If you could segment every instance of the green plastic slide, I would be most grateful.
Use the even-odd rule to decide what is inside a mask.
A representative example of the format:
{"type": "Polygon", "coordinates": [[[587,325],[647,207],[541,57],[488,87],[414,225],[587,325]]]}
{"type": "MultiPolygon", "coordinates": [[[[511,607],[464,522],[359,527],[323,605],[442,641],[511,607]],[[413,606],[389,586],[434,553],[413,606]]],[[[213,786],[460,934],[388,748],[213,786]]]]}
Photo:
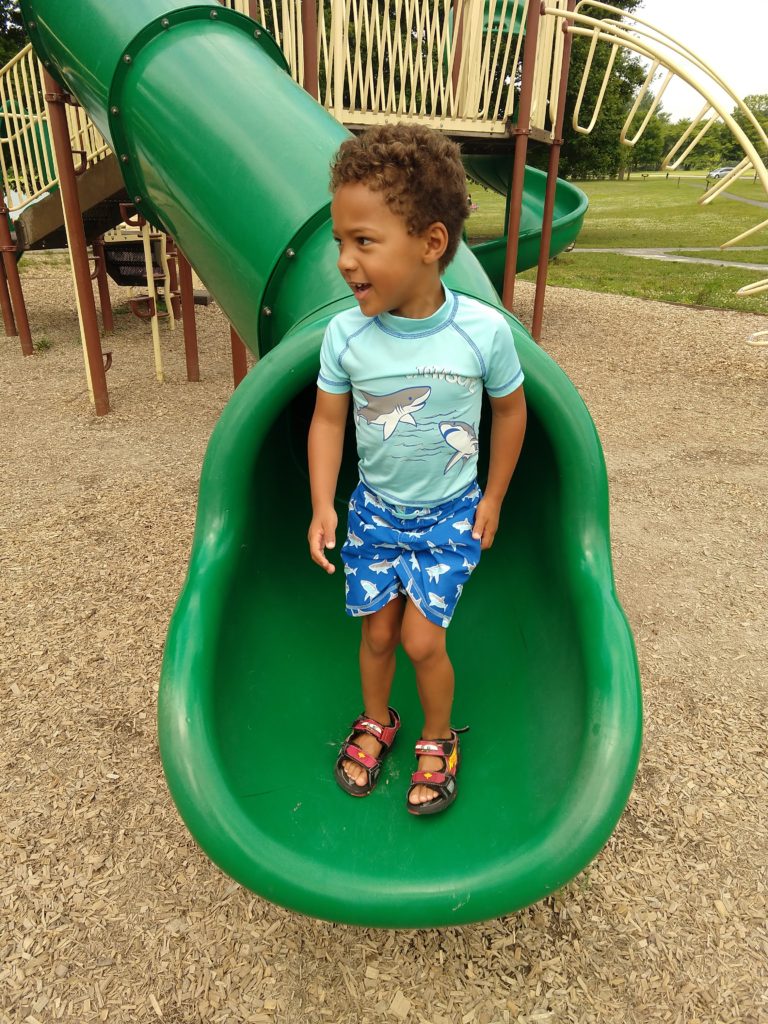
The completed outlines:
{"type": "MultiPolygon", "coordinates": [[[[22,0],[23,13],[37,51],[89,112],[120,158],[130,193],[148,216],[173,234],[248,345],[263,356],[231,399],[214,431],[203,468],[196,530],[187,578],[169,629],[159,697],[159,743],[169,789],[193,837],[224,871],[265,898],[318,918],[393,928],[456,925],[505,914],[539,899],[566,883],[594,857],[610,836],[628,798],[638,760],[641,724],[639,678],[631,634],[614,590],[610,557],[606,476],[599,440],[585,405],[565,375],[508,313],[526,375],[530,422],[521,462],[506,503],[499,535],[462,599],[448,640],[459,678],[454,723],[465,726],[459,800],[448,813],[423,820],[406,813],[404,798],[421,720],[410,666],[399,661],[393,700],[405,723],[377,791],[366,800],[351,800],[332,781],[336,751],[360,705],[357,666],[358,624],[344,616],[342,573],[329,578],[310,562],[305,541],[310,512],[305,448],[321,339],[329,318],[354,302],[336,269],[328,215],[327,169],[346,131],[289,78],[277,47],[254,23],[213,4],[144,0],[123,4],[22,0]]],[[[450,287],[500,308],[496,293],[473,253],[462,247],[446,278],[450,287]]],[[[351,430],[338,490],[340,525],[356,474],[351,430]]]]}
{"type": "MultiPolygon", "coordinates": [[[[532,167],[526,167],[524,184],[516,270],[521,272],[538,264],[547,173],[532,167]]],[[[555,194],[554,212],[549,257],[553,258],[574,242],[581,229],[588,205],[588,198],[584,192],[569,182],[558,178],[555,194]]],[[[509,199],[508,193],[512,169],[512,154],[473,154],[464,156],[464,164],[468,173],[476,180],[509,199]]],[[[472,250],[500,295],[502,290],[507,238],[504,236],[474,245],[472,250]]],[[[508,204],[504,222],[508,222],[509,212],[508,204]]]]}

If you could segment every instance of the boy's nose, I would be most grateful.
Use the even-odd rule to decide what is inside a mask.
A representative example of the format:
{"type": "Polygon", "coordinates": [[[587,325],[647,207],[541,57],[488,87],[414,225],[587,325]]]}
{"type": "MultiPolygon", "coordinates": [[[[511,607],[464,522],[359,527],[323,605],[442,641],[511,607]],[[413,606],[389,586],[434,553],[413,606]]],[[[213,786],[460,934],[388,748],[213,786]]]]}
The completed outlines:
{"type": "Polygon", "coordinates": [[[337,261],[337,265],[340,271],[345,272],[349,272],[355,268],[356,264],[354,259],[348,248],[346,250],[344,246],[342,246],[339,251],[339,255],[337,261]]]}

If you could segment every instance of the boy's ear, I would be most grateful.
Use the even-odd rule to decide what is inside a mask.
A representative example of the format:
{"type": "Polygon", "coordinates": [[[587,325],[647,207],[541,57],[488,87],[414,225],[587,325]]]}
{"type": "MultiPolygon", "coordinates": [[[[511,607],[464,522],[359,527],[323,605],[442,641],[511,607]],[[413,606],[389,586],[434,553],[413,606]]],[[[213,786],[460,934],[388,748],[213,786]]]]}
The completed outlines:
{"type": "Polygon", "coordinates": [[[423,235],[425,243],[425,250],[424,259],[425,263],[432,263],[440,260],[447,248],[449,239],[447,230],[445,226],[442,222],[435,222],[426,229],[423,235]]]}

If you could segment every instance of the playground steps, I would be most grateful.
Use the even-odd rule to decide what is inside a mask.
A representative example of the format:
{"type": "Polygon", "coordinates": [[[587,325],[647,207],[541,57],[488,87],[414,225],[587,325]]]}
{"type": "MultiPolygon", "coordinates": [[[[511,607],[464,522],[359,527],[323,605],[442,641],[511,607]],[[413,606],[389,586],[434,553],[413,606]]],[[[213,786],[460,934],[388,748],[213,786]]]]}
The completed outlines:
{"type": "MultiPolygon", "coordinates": [[[[89,243],[122,221],[119,204],[128,200],[117,158],[111,153],[88,168],[76,178],[87,243],[89,243]]],[[[65,248],[67,244],[60,192],[57,188],[48,195],[27,207],[14,222],[18,250],[65,248]]]]}

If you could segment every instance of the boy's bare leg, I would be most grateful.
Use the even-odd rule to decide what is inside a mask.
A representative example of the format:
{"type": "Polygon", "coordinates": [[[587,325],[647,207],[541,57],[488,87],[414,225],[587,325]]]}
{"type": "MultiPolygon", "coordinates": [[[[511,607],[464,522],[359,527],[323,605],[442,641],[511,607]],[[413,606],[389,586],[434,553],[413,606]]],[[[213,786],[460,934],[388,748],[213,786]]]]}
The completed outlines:
{"type": "MultiPolygon", "coordinates": [[[[424,725],[421,736],[425,739],[449,738],[451,734],[451,715],[454,692],[454,671],[446,650],[446,630],[425,618],[409,600],[402,619],[401,637],[403,646],[415,668],[419,696],[424,714],[424,725]]],[[[409,796],[409,802],[414,804],[426,802],[437,798],[438,794],[427,786],[417,786],[409,796]]],[[[443,767],[442,759],[430,756],[421,756],[419,760],[418,771],[436,771],[443,767]]]]}
{"type": "MultiPolygon", "coordinates": [[[[401,626],[406,600],[400,596],[379,611],[362,618],[362,630],[360,652],[360,667],[364,709],[367,716],[384,725],[389,724],[389,698],[395,670],[395,653],[401,638],[401,626]]],[[[345,774],[358,785],[363,785],[367,779],[367,773],[361,766],[350,760],[344,760],[343,767],[345,774]]],[[[372,756],[378,757],[382,746],[374,737],[363,733],[355,741],[356,745],[372,756]]]]}

